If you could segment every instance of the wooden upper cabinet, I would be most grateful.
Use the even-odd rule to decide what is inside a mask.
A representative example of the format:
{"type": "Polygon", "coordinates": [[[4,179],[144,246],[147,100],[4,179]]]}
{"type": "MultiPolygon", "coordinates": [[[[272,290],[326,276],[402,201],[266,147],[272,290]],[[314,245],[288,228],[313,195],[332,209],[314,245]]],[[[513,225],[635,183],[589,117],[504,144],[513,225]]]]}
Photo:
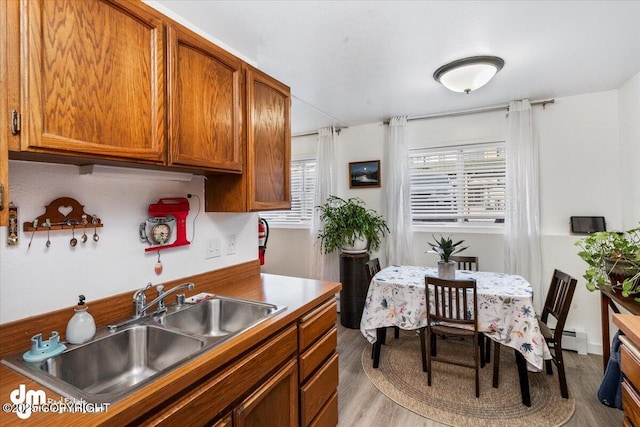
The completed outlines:
{"type": "Polygon", "coordinates": [[[245,64],[245,127],[246,133],[244,166],[242,175],[211,175],[205,183],[205,210],[211,212],[245,212],[269,210],[290,209],[290,158],[291,142],[290,109],[291,102],[290,88],[256,69],[245,64]]]}
{"type": "Polygon", "coordinates": [[[165,85],[164,26],[160,15],[142,3],[114,0],[87,1],[67,0],[46,1],[40,0],[23,0],[21,13],[22,73],[22,130],[20,150],[82,156],[131,159],[144,162],[161,163],[165,161],[165,85]]]}
{"type": "Polygon", "coordinates": [[[290,155],[291,145],[290,110],[291,101],[289,88],[265,74],[251,67],[247,67],[246,74],[247,126],[247,158],[249,210],[254,211],[277,209],[290,209],[291,205],[290,186],[290,155]]]}
{"type": "Polygon", "coordinates": [[[218,171],[242,172],[242,61],[191,31],[176,24],[168,28],[168,46],[169,68],[168,91],[169,165],[190,166],[218,171]]]}

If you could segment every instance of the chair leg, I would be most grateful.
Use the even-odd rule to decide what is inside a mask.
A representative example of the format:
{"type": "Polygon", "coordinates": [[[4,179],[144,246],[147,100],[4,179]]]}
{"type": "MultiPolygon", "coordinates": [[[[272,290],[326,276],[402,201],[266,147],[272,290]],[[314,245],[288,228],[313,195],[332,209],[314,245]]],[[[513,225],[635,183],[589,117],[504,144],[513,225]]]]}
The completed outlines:
{"type": "Polygon", "coordinates": [[[555,352],[556,360],[556,365],[558,373],[559,381],[560,385],[561,395],[563,398],[568,399],[568,391],[566,379],[565,370],[563,359],[562,349],[557,347],[555,352]]]}
{"type": "Polygon", "coordinates": [[[489,338],[485,336],[485,363],[490,363],[491,353],[491,344],[492,340],[489,338]]]}
{"type": "Polygon", "coordinates": [[[546,372],[549,375],[553,375],[552,362],[552,361],[550,358],[549,360],[545,360],[546,372]]]}
{"type": "Polygon", "coordinates": [[[420,331],[421,353],[423,372],[427,372],[427,360],[426,351],[425,332],[425,328],[421,328],[420,331]]]}
{"type": "Polygon", "coordinates": [[[397,327],[394,327],[394,337],[397,339],[401,338],[400,337],[400,331],[399,327],[395,326],[397,327]]]}
{"type": "Polygon", "coordinates": [[[436,339],[436,335],[432,333],[429,327],[427,327],[426,330],[428,336],[427,339],[428,346],[427,349],[427,380],[428,386],[431,386],[432,363],[432,356],[435,356],[435,346],[434,346],[436,339]]]}
{"type": "Polygon", "coordinates": [[[381,347],[383,343],[383,338],[386,333],[386,328],[377,328],[376,331],[377,338],[375,344],[374,342],[372,351],[373,363],[373,368],[378,368],[379,364],[381,347]]]}
{"type": "Polygon", "coordinates": [[[480,385],[479,371],[480,359],[482,359],[482,365],[484,365],[484,357],[483,342],[481,345],[478,335],[482,336],[482,334],[476,334],[473,340],[478,342],[474,346],[474,353],[475,375],[475,392],[476,398],[479,398],[480,390],[480,385]]]}
{"type": "Polygon", "coordinates": [[[495,343],[494,353],[493,368],[493,386],[494,388],[498,388],[499,380],[499,375],[500,347],[500,343],[496,342],[495,343]]]}
{"type": "Polygon", "coordinates": [[[477,337],[478,342],[478,346],[480,349],[480,367],[483,368],[485,367],[485,341],[486,337],[482,333],[478,333],[478,339],[477,337]]]}
{"type": "Polygon", "coordinates": [[[430,352],[431,356],[436,357],[437,355],[436,341],[437,335],[432,333],[428,333],[430,345],[430,352]]]}
{"type": "Polygon", "coordinates": [[[515,353],[518,370],[522,401],[525,406],[530,407],[531,403],[529,385],[528,374],[526,362],[523,355],[519,351],[514,349],[515,353]]]}

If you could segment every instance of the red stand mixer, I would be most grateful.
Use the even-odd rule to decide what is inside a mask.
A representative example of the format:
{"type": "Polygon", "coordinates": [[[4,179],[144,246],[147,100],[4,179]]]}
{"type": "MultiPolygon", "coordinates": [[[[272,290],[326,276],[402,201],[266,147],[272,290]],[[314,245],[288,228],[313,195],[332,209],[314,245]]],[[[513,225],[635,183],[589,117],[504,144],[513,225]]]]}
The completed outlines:
{"type": "Polygon", "coordinates": [[[153,245],[145,249],[145,252],[157,251],[175,247],[189,245],[186,234],[186,221],[189,211],[189,203],[187,199],[179,197],[180,198],[161,198],[158,203],[149,205],[148,211],[151,218],[141,225],[140,233],[142,238],[147,240],[153,245]],[[165,244],[169,241],[174,225],[176,230],[176,240],[170,244],[165,244]]]}

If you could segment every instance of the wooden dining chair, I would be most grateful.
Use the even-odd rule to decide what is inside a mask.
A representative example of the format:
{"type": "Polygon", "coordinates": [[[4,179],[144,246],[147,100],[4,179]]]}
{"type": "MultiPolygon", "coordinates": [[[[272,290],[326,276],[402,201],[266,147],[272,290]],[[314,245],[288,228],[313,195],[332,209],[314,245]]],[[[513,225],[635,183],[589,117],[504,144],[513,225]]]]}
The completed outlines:
{"type": "Polygon", "coordinates": [[[381,268],[380,263],[378,258],[373,258],[365,263],[366,275],[368,282],[371,282],[372,279],[375,274],[381,270],[381,268]]]}
{"type": "Polygon", "coordinates": [[[436,361],[475,369],[475,395],[479,398],[479,373],[481,354],[479,346],[477,314],[477,302],[476,281],[472,279],[466,280],[447,280],[426,276],[425,281],[427,316],[427,326],[420,329],[421,347],[423,370],[427,372],[427,383],[431,387],[432,371],[432,361],[436,361]],[[473,363],[460,359],[458,354],[456,359],[451,359],[433,354],[431,348],[440,335],[469,338],[473,341],[473,363]]]}
{"type": "MultiPolygon", "coordinates": [[[[379,364],[380,346],[385,344],[386,340],[386,327],[382,328],[377,328],[377,338],[376,343],[374,343],[372,347],[372,351],[373,367],[377,368],[379,364]]],[[[378,257],[370,260],[365,263],[365,270],[368,282],[371,283],[371,281],[377,272],[379,272],[381,269],[380,263],[378,257]]],[[[394,327],[394,336],[397,340],[399,337],[400,330],[398,327],[394,327]]]]}
{"type": "MultiPolygon", "coordinates": [[[[457,263],[457,269],[462,270],[479,271],[478,265],[478,257],[474,256],[450,256],[449,260],[457,263]]],[[[483,359],[481,364],[483,368],[485,363],[489,363],[491,355],[491,340],[482,334],[480,337],[479,344],[484,351],[483,359]]]]}
{"type": "MultiPolygon", "coordinates": [[[[568,398],[568,391],[562,349],[562,338],[565,324],[577,283],[576,279],[569,275],[556,269],[553,274],[551,282],[543,308],[542,315],[538,318],[540,330],[548,346],[552,356],[552,360],[545,360],[546,370],[547,374],[553,375],[552,363],[556,365],[558,373],[561,396],[566,399],[568,398]],[[551,315],[556,321],[554,330],[550,328],[547,323],[551,315]]],[[[493,387],[497,387],[499,380],[498,375],[499,370],[500,346],[497,342],[494,350],[493,381],[493,387]]],[[[527,375],[526,370],[519,369],[520,375],[527,375]]]]}
{"type": "Polygon", "coordinates": [[[479,271],[478,264],[478,257],[472,256],[449,256],[449,260],[457,263],[457,269],[462,270],[479,271]]]}

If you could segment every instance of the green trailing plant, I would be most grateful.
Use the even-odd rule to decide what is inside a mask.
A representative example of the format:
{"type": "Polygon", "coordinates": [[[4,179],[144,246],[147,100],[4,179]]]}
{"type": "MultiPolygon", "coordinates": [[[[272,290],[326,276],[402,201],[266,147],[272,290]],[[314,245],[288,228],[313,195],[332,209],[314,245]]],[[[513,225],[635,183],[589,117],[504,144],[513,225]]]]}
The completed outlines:
{"type": "Polygon", "coordinates": [[[450,256],[463,251],[469,247],[459,247],[465,240],[461,240],[455,243],[454,243],[450,236],[445,239],[442,235],[439,240],[434,236],[432,237],[435,243],[429,242],[426,243],[431,247],[431,250],[439,255],[442,262],[448,263],[450,256]]]}
{"type": "Polygon", "coordinates": [[[390,231],[385,220],[372,209],[367,209],[363,200],[356,198],[345,199],[332,195],[327,198],[324,204],[315,207],[320,210],[320,218],[323,223],[323,228],[317,236],[321,241],[322,253],[330,253],[340,249],[345,245],[353,245],[358,238],[363,238],[367,240],[367,251],[379,249],[383,237],[390,231]]]}
{"type": "MultiPolygon", "coordinates": [[[[596,232],[576,242],[575,245],[581,249],[578,254],[588,265],[584,275],[586,282],[587,289],[593,291],[603,286],[614,286],[622,281],[622,295],[626,297],[640,292],[640,227],[621,232],[596,232]]],[[[635,299],[640,301],[640,297],[635,299]]]]}

